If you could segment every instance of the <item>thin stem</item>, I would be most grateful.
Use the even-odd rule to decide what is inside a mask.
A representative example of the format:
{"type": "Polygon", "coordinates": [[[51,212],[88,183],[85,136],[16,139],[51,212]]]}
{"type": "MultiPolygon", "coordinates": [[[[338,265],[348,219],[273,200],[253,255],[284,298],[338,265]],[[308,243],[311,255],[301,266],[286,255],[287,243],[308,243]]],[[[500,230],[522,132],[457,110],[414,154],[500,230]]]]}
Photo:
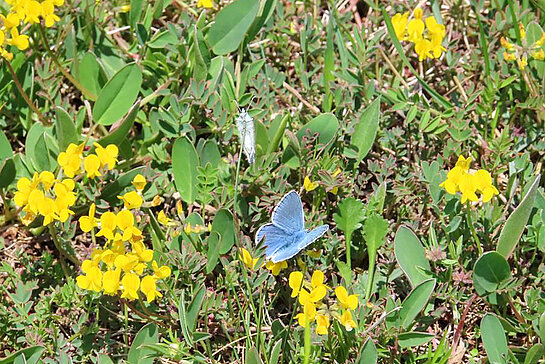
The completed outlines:
{"type": "Polygon", "coordinates": [[[518,321],[522,324],[525,325],[526,323],[526,321],[521,314],[520,314],[515,305],[512,298],[509,293],[506,292],[504,295],[506,298],[518,321]]]}
{"type": "Polygon", "coordinates": [[[63,67],[54,53],[52,52],[48,42],[46,34],[42,24],[39,24],[38,28],[39,28],[42,39],[47,52],[53,61],[57,66],[62,74],[79,90],[88,98],[94,101],[98,97],[89,91],[83,86],[63,67]]]}
{"type": "Polygon", "coordinates": [[[306,320],[305,330],[304,337],[304,364],[308,364],[310,361],[311,342],[310,327],[310,323],[307,317],[306,320]]]}
{"type": "Polygon", "coordinates": [[[239,178],[240,168],[243,150],[243,145],[244,141],[242,139],[238,157],[237,166],[236,170],[235,179],[235,187],[234,185],[235,191],[234,190],[233,208],[234,214],[236,217],[237,203],[237,196],[238,190],[239,178]]]}
{"type": "Polygon", "coordinates": [[[349,271],[350,269],[351,271],[351,236],[346,236],[346,263],[349,271]]]}
{"type": "Polygon", "coordinates": [[[466,205],[466,209],[467,223],[468,224],[474,239],[477,246],[479,256],[483,255],[483,249],[480,241],[476,233],[476,231],[472,220],[470,204],[469,205],[469,201],[466,205]]]}
{"type": "Polygon", "coordinates": [[[59,252],[60,254],[60,258],[61,266],[64,262],[64,260],[65,256],[69,260],[77,267],[79,267],[80,263],[78,259],[66,251],[61,245],[57,237],[57,231],[54,225],[54,223],[50,223],[48,226],[50,234],[55,246],[59,252]]]}
{"type": "Polygon", "coordinates": [[[23,98],[28,105],[37,115],[41,123],[45,125],[49,125],[50,124],[45,117],[41,112],[34,104],[24,90],[11,64],[7,59],[5,62],[11,75],[16,87],[23,98]]]}

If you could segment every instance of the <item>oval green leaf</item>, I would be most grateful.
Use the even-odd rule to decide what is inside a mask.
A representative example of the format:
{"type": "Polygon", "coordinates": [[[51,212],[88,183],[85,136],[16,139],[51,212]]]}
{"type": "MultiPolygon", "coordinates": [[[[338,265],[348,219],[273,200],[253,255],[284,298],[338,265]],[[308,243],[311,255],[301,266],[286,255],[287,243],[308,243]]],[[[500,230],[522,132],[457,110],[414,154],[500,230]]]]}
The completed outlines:
{"type": "Polygon", "coordinates": [[[93,117],[95,122],[104,125],[110,125],[121,119],[129,110],[134,103],[140,91],[142,80],[142,73],[139,67],[134,62],[124,67],[115,74],[106,84],[102,89],[93,108],[93,117]]]}
{"type": "Polygon", "coordinates": [[[318,143],[324,145],[328,145],[334,138],[339,128],[339,123],[336,117],[331,113],[324,113],[314,118],[300,129],[296,135],[300,142],[309,129],[311,134],[318,133],[319,135],[318,139],[318,143]]]}
{"type": "Polygon", "coordinates": [[[212,231],[207,239],[207,257],[206,272],[207,274],[211,273],[216,266],[219,258],[220,239],[220,235],[216,232],[212,231]]]}
{"type": "Polygon", "coordinates": [[[180,137],[175,142],[172,151],[172,170],[173,172],[175,185],[183,200],[188,203],[193,203],[196,198],[196,194],[199,160],[198,155],[192,143],[185,137],[180,137]]]}
{"type": "Polygon", "coordinates": [[[262,361],[256,348],[255,347],[251,347],[246,353],[245,360],[245,364],[262,364],[262,361]]]}
{"type": "Polygon", "coordinates": [[[99,140],[98,139],[98,143],[104,147],[110,144],[120,145],[126,138],[130,131],[134,123],[139,110],[140,102],[141,101],[137,101],[132,107],[125,118],[117,128],[108,135],[99,140]]]}
{"type": "Polygon", "coordinates": [[[530,188],[516,209],[514,210],[506,221],[499,238],[496,251],[508,259],[514,250],[523,233],[531,213],[534,206],[534,203],[537,193],[541,175],[539,173],[532,183],[530,188]]]}
{"type": "Polygon", "coordinates": [[[487,313],[483,318],[480,326],[482,339],[490,364],[502,364],[507,363],[508,350],[507,341],[504,330],[498,318],[493,314],[487,313]]]}
{"type": "Polygon", "coordinates": [[[378,359],[378,353],[375,345],[373,341],[369,338],[368,338],[365,343],[364,343],[360,352],[359,357],[356,361],[357,364],[376,364],[378,359]]]}
{"type": "Polygon", "coordinates": [[[401,226],[396,233],[394,241],[394,250],[397,261],[409,280],[412,287],[415,287],[424,281],[430,278],[430,276],[422,271],[423,268],[426,271],[430,271],[430,266],[428,261],[425,257],[425,252],[423,247],[418,238],[411,229],[405,226],[401,226]]]}
{"type": "Polygon", "coordinates": [[[154,358],[151,355],[155,353],[155,351],[149,348],[147,348],[144,346],[158,343],[158,329],[154,323],[151,323],[144,326],[137,334],[132,344],[128,354],[127,361],[128,364],[151,364],[154,362],[154,358]]]}
{"type": "Polygon", "coordinates": [[[236,50],[244,39],[247,31],[254,20],[259,9],[259,0],[237,0],[225,6],[216,16],[214,21],[208,33],[208,39],[214,53],[218,55],[224,55],[236,50]]]}
{"type": "Polygon", "coordinates": [[[16,352],[3,359],[0,359],[0,364],[10,364],[16,362],[21,362],[29,364],[34,364],[38,363],[40,358],[42,354],[45,350],[45,348],[41,346],[33,346],[23,349],[19,350],[16,352]]]}
{"type": "Polygon", "coordinates": [[[422,332],[406,332],[398,335],[398,342],[401,348],[413,347],[418,346],[425,344],[431,340],[436,336],[433,334],[422,332]]]}
{"type": "Polygon", "coordinates": [[[65,151],[71,142],[77,144],[79,137],[75,124],[72,118],[64,109],[60,107],[56,107],[55,110],[56,115],[55,124],[55,129],[60,152],[61,151],[65,151]]]}
{"type": "Polygon", "coordinates": [[[405,299],[402,304],[402,308],[398,312],[400,325],[406,329],[410,327],[419,313],[425,308],[431,295],[435,289],[436,281],[435,279],[430,279],[423,282],[413,289],[409,295],[405,299]]]}
{"type": "Polygon", "coordinates": [[[230,251],[235,242],[235,232],[234,219],[232,213],[228,210],[222,209],[217,212],[212,224],[212,231],[218,233],[221,238],[219,252],[221,254],[225,254],[230,251]]]}
{"type": "Polygon", "coordinates": [[[501,283],[511,276],[509,264],[503,256],[497,252],[485,252],[477,261],[475,264],[473,275],[473,283],[477,293],[482,296],[496,291],[501,283]]]}
{"type": "Polygon", "coordinates": [[[359,164],[366,156],[370,150],[375,140],[379,124],[380,114],[380,97],[378,97],[363,111],[354,129],[354,132],[351,139],[351,145],[357,148],[358,154],[357,164],[359,164]]]}
{"type": "Polygon", "coordinates": [[[530,348],[525,358],[524,364],[537,364],[541,358],[542,359],[545,355],[545,346],[542,344],[536,344],[530,348]]]}

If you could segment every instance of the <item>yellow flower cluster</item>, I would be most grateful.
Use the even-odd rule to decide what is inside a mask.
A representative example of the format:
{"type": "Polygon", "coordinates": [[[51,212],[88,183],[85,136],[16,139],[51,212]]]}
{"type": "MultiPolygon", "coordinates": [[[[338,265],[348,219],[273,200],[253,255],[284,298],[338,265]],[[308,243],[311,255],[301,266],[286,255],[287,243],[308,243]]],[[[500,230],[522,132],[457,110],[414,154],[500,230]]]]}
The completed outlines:
{"type": "Polygon", "coordinates": [[[14,46],[23,51],[29,47],[29,37],[19,33],[19,27],[28,24],[38,23],[42,18],[47,27],[53,26],[55,22],[59,21],[59,17],[55,13],[55,6],[62,6],[65,0],[45,0],[40,2],[35,0],[5,0],[9,7],[7,15],[0,14],[0,19],[2,24],[0,27],[0,55],[8,60],[13,59],[13,54],[6,50],[6,46],[14,46]]]}
{"type": "Polygon", "coordinates": [[[208,9],[213,8],[213,0],[198,0],[197,7],[203,7],[208,9]]]}
{"type": "MultiPolygon", "coordinates": [[[[125,203],[124,209],[116,213],[111,211],[104,212],[99,218],[95,217],[96,209],[95,204],[91,204],[88,216],[80,216],[79,223],[82,231],[89,232],[99,228],[96,236],[103,236],[107,241],[103,249],[95,249],[90,258],[82,263],[83,274],[77,277],[77,283],[80,288],[104,293],[110,295],[114,295],[121,291],[121,297],[133,300],[139,298],[139,289],[146,297],[148,303],[163,295],[157,289],[156,282],[169,276],[172,272],[168,266],[159,266],[153,258],[155,252],[144,245],[142,231],[135,225],[135,216],[131,210],[139,208],[142,204],[142,197],[135,191],[131,191],[120,197],[125,203]],[[130,251],[126,248],[130,244],[130,251]]],[[[143,190],[146,184],[145,177],[138,175],[133,179],[133,184],[138,191],[143,190]]]]}
{"type": "Polygon", "coordinates": [[[89,154],[84,159],[83,153],[85,142],[78,145],[71,143],[65,152],[61,152],[56,160],[61,167],[65,175],[71,178],[78,174],[82,171],[82,165],[86,173],[88,178],[94,178],[102,175],[100,170],[112,170],[117,162],[118,150],[117,146],[113,144],[103,147],[99,143],[94,143],[95,151],[96,154],[89,154]]]}
{"type": "Polygon", "coordinates": [[[184,232],[189,235],[191,233],[199,234],[205,232],[210,232],[211,230],[211,226],[210,222],[207,226],[199,225],[201,224],[192,225],[191,223],[187,223],[184,227],[184,232]]]}
{"type": "Polygon", "coordinates": [[[492,178],[489,172],[483,169],[478,170],[474,172],[469,170],[472,159],[471,157],[465,158],[461,155],[460,155],[456,164],[455,167],[448,172],[446,180],[440,184],[449,194],[455,194],[460,191],[462,195],[462,203],[464,203],[468,200],[474,202],[478,201],[477,192],[481,195],[483,203],[491,200],[494,195],[498,195],[499,193],[495,186],[492,183],[492,178]]]}
{"type": "Polygon", "coordinates": [[[32,179],[23,177],[17,181],[17,190],[14,196],[14,200],[17,205],[22,208],[23,214],[21,218],[22,222],[26,225],[30,224],[38,215],[43,216],[43,227],[55,220],[64,222],[74,213],[70,208],[76,202],[76,194],[74,193],[75,183],[72,179],[66,179],[60,180],[56,179],[53,173],[49,171],[44,171],[39,174],[35,173],[32,179]]]}
{"type": "Polygon", "coordinates": [[[521,37],[522,45],[518,45],[511,43],[503,37],[500,40],[501,45],[506,49],[503,54],[504,59],[507,61],[515,61],[520,69],[524,70],[528,63],[528,59],[531,57],[536,60],[545,60],[545,53],[542,47],[545,42],[545,31],[538,40],[531,44],[528,43],[526,36],[526,31],[522,23],[519,26],[519,30],[521,37]]]}
{"type": "Polygon", "coordinates": [[[408,41],[414,43],[415,51],[419,56],[419,60],[422,61],[428,58],[433,59],[439,58],[446,49],[441,45],[446,34],[445,26],[438,23],[434,16],[430,16],[423,20],[423,12],[421,8],[416,8],[413,13],[413,17],[409,22],[409,12],[402,14],[398,13],[393,16],[391,20],[397,38],[401,41],[408,41]]]}
{"type": "Polygon", "coordinates": [[[303,312],[296,315],[296,318],[302,327],[306,327],[316,320],[316,335],[327,335],[330,322],[330,315],[337,320],[344,326],[347,331],[350,331],[357,326],[352,317],[351,310],[355,310],[358,305],[358,299],[356,295],[348,295],[346,288],[342,286],[337,287],[335,290],[337,301],[329,310],[322,301],[330,288],[324,284],[324,272],[317,270],[313,272],[310,282],[304,281],[303,273],[299,271],[292,272],[289,277],[289,285],[292,289],[291,297],[297,297],[303,308],[303,312]]]}

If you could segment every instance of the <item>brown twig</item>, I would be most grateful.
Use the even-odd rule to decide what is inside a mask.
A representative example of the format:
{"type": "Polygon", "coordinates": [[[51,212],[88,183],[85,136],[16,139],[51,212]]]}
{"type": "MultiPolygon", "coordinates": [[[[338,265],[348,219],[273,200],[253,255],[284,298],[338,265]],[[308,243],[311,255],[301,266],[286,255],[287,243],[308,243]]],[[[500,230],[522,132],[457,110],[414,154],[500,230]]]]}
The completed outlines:
{"type": "Polygon", "coordinates": [[[306,106],[312,111],[317,114],[319,114],[321,110],[317,107],[311,104],[306,100],[304,99],[300,93],[286,82],[284,80],[283,85],[284,87],[297,98],[306,106]]]}
{"type": "Polygon", "coordinates": [[[455,351],[458,344],[466,317],[473,302],[473,301],[479,296],[475,293],[467,302],[464,310],[457,327],[455,333],[453,340],[452,347],[453,351],[454,349],[455,351]]]}

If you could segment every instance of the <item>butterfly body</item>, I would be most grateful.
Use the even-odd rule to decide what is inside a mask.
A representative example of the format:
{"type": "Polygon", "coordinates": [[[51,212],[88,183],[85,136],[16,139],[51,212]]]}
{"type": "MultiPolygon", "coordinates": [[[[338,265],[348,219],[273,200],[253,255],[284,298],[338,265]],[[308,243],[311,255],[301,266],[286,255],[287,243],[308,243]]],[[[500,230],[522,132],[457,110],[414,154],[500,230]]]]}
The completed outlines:
{"type": "Polygon", "coordinates": [[[236,117],[237,128],[239,132],[242,148],[246,156],[249,163],[252,164],[255,162],[255,139],[254,120],[251,116],[246,109],[242,108],[237,118],[236,117]]]}
{"type": "Polygon", "coordinates": [[[278,205],[273,212],[272,217],[272,223],[266,224],[260,227],[256,234],[256,245],[263,239],[266,247],[265,253],[268,259],[275,263],[288,259],[294,256],[320,237],[329,229],[329,225],[322,225],[314,229],[309,230],[304,228],[304,218],[302,202],[296,191],[291,191],[283,197],[278,205]]]}

